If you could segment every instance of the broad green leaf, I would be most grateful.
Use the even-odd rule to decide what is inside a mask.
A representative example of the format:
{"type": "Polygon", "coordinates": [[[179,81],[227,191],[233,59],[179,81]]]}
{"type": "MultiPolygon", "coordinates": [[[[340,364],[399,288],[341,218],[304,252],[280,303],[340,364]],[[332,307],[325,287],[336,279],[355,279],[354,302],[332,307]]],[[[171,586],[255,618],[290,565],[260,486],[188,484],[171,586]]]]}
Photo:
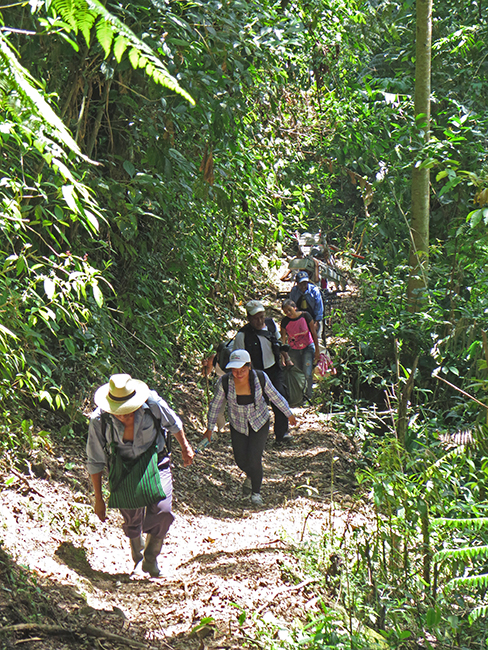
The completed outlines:
{"type": "Polygon", "coordinates": [[[55,282],[51,279],[53,278],[45,278],[44,281],[44,290],[49,300],[52,300],[54,296],[56,287],[55,282]]]}
{"type": "Polygon", "coordinates": [[[78,206],[75,199],[75,193],[73,185],[63,185],[61,189],[62,189],[62,193],[65,200],[67,204],[73,212],[79,213],[78,206]]]}
{"type": "Polygon", "coordinates": [[[128,160],[124,160],[123,166],[128,175],[132,178],[133,178],[136,172],[136,169],[132,162],[128,160]]]}
{"type": "Polygon", "coordinates": [[[94,284],[93,283],[92,288],[93,295],[97,304],[100,308],[103,306],[104,302],[103,294],[98,285],[99,284],[94,284]]]}
{"type": "Polygon", "coordinates": [[[129,51],[129,58],[130,62],[134,69],[137,69],[140,55],[139,51],[134,47],[132,47],[129,51]]]}
{"type": "Polygon", "coordinates": [[[72,340],[67,338],[68,339],[64,339],[64,342],[65,346],[70,353],[70,354],[75,355],[76,355],[76,347],[73,342],[72,340]]]}

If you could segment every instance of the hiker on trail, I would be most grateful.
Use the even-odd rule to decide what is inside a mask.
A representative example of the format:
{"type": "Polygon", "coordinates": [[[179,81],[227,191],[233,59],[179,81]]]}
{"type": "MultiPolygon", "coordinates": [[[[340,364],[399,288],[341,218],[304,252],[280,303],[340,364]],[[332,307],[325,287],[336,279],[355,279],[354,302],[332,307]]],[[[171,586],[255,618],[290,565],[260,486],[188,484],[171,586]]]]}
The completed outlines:
{"type": "Polygon", "coordinates": [[[246,475],[242,488],[244,497],[251,495],[251,504],[257,507],[264,504],[260,493],[263,476],[262,458],[269,430],[270,418],[267,399],[278,409],[292,426],[296,425],[296,420],[286,400],[273,385],[265,372],[253,369],[250,355],[246,350],[238,349],[232,352],[226,369],[231,371],[218,380],[214,398],[208,411],[208,426],[205,435],[209,441],[216,424],[217,417],[222,405],[227,399],[232,445],[236,464],[246,475]]]}
{"type": "Polygon", "coordinates": [[[95,496],[95,513],[103,523],[106,519],[106,506],[102,494],[102,474],[105,467],[109,468],[110,497],[107,506],[119,508],[124,520],[123,531],[130,541],[131,553],[135,569],[142,560],[142,571],[156,578],[161,574],[157,561],[165,537],[174,519],[172,511],[172,475],[170,465],[171,435],[175,436],[180,445],[184,466],[192,464],[194,453],[185,436],[181,420],[162,398],[142,381],[133,379],[127,374],[115,374],[110,377],[110,381],[99,388],[94,395],[94,401],[98,408],[91,414],[86,449],[88,459],[87,466],[93,485],[95,496]],[[147,535],[144,546],[143,533],[147,535]]]}
{"type": "Polygon", "coordinates": [[[305,376],[307,381],[306,394],[306,398],[310,401],[312,394],[313,370],[314,364],[318,362],[320,355],[319,344],[316,329],[311,315],[305,311],[297,311],[295,302],[287,298],[283,303],[282,308],[285,315],[281,322],[281,334],[283,342],[289,344],[290,348],[288,354],[293,364],[297,366],[305,376]]]}
{"type": "Polygon", "coordinates": [[[315,323],[318,338],[320,338],[322,332],[324,312],[324,307],[323,302],[319,288],[309,280],[309,276],[306,271],[302,270],[297,273],[295,278],[296,282],[295,286],[290,291],[288,298],[294,302],[298,310],[309,312],[315,323]]]}
{"type": "MultiPolygon", "coordinates": [[[[244,349],[250,354],[253,368],[265,371],[273,385],[282,396],[286,397],[280,356],[287,358],[287,353],[282,351],[278,327],[272,318],[266,318],[264,305],[256,300],[252,300],[245,305],[248,318],[248,323],[239,330],[234,340],[233,350],[244,349]]],[[[289,432],[289,424],[288,417],[272,402],[272,408],[275,418],[274,429],[276,444],[292,442],[292,437],[289,432]]]]}
{"type": "MultiPolygon", "coordinates": [[[[225,374],[225,367],[230,355],[230,349],[227,355],[228,346],[222,341],[217,347],[216,351],[204,359],[202,365],[202,373],[206,380],[206,388],[207,404],[208,402],[209,382],[209,378],[213,373],[216,375],[217,379],[225,374]],[[221,366],[222,363],[223,369],[221,366]]],[[[217,418],[217,428],[219,432],[222,431],[225,426],[226,421],[225,416],[225,402],[222,406],[217,418]]]]}

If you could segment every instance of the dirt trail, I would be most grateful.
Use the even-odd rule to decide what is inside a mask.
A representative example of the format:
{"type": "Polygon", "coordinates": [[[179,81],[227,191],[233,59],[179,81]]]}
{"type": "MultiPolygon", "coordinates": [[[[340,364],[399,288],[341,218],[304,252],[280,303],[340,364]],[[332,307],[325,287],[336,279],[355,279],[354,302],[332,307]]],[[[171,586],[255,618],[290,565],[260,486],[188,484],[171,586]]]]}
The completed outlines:
{"type": "MultiPolygon", "coordinates": [[[[25,468],[26,473],[3,477],[5,486],[0,495],[0,536],[3,548],[0,557],[0,627],[32,620],[33,604],[18,597],[24,566],[34,573],[39,589],[37,609],[43,612],[41,623],[53,626],[48,630],[32,629],[8,633],[0,639],[0,647],[13,647],[19,639],[25,648],[122,648],[128,641],[140,641],[142,647],[192,649],[245,647],[246,636],[253,636],[254,615],[290,621],[298,617],[303,619],[318,606],[315,584],[304,580],[298,562],[289,551],[299,542],[327,532],[332,525],[338,531],[360,516],[353,502],[355,446],[345,435],[335,432],[318,409],[296,409],[299,425],[293,432],[294,444],[276,449],[271,434],[264,456],[263,508],[255,511],[241,495],[242,477],[234,462],[227,430],[188,468],[183,468],[177,448],[174,452],[175,519],[160,556],[163,578],[151,579],[143,574],[133,576],[128,543],[121,530],[119,512],[110,510],[107,522],[101,524],[93,513],[89,481],[84,466],[84,450],[81,442],[41,454],[37,463],[25,468]],[[204,639],[190,631],[207,617],[212,619],[204,639]],[[68,627],[74,634],[60,637],[57,631],[68,627]],[[125,644],[109,637],[112,633],[124,638],[125,644]],[[245,612],[246,620],[240,624],[237,618],[245,612]],[[102,641],[95,640],[97,629],[102,641]],[[12,564],[4,550],[14,559],[12,564]]],[[[204,393],[201,387],[187,383],[183,417],[191,443],[197,443],[202,426],[195,415],[204,393]]]]}
{"type": "MultiPolygon", "coordinates": [[[[46,618],[50,623],[83,630],[88,625],[141,641],[154,648],[201,648],[201,639],[188,633],[206,616],[215,620],[211,635],[205,641],[205,647],[242,648],[244,635],[252,628],[252,613],[290,620],[307,612],[316,595],[312,584],[300,585],[304,577],[289,551],[298,541],[326,532],[332,519],[336,529],[344,526],[345,519],[358,516],[352,507],[354,445],[348,439],[334,432],[317,412],[302,410],[293,446],[277,449],[270,438],[264,458],[265,478],[263,489],[265,508],[255,511],[241,495],[241,475],[234,463],[228,435],[224,434],[188,468],[184,468],[175,452],[175,521],[164,545],[160,563],[165,577],[153,580],[143,575],[129,576],[132,568],[127,541],[121,531],[118,511],[110,511],[109,520],[101,525],[91,509],[89,485],[82,462],[82,447],[64,449],[63,455],[47,456],[35,471],[47,473],[44,479],[26,473],[0,494],[0,521],[3,546],[17,563],[37,573],[42,591],[58,604],[46,618]],[[334,458],[334,505],[330,506],[330,468],[334,458]],[[250,621],[241,627],[237,619],[244,610],[250,621]]],[[[68,641],[51,636],[40,647],[87,647],[79,639],[68,641]]],[[[0,617],[5,625],[15,622],[8,599],[0,600],[0,617]]]]}

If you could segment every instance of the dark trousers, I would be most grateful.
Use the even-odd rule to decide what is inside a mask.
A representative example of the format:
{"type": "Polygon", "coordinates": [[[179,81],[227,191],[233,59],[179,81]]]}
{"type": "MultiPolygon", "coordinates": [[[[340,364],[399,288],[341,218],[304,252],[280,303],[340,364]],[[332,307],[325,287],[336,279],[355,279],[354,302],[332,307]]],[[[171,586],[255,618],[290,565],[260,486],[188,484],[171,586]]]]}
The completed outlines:
{"type": "Polygon", "coordinates": [[[131,539],[139,537],[141,533],[151,534],[160,539],[164,539],[169,529],[175,518],[172,512],[172,501],[173,487],[171,470],[168,457],[166,457],[158,463],[160,477],[163,490],[166,496],[163,500],[145,507],[134,509],[120,509],[124,522],[122,527],[126,536],[131,539]]]}
{"type": "Polygon", "coordinates": [[[234,456],[237,466],[251,479],[252,489],[252,493],[260,493],[263,476],[262,458],[269,430],[269,420],[256,432],[249,426],[248,436],[239,432],[230,424],[231,438],[234,456]]]}
{"type": "MultiPolygon", "coordinates": [[[[280,441],[288,432],[289,425],[287,416],[278,408],[273,404],[271,404],[275,419],[274,426],[274,432],[276,441],[280,441]]],[[[287,398],[287,396],[284,384],[283,373],[278,363],[275,364],[275,365],[264,370],[274,386],[280,394],[287,398]]]]}

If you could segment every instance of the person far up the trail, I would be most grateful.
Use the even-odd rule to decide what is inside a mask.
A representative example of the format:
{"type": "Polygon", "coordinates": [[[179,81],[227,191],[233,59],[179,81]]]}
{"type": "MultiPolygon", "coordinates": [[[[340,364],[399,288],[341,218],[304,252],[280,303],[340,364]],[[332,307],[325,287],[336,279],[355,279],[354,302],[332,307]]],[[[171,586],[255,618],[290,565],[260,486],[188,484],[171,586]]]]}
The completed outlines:
{"type": "Polygon", "coordinates": [[[312,316],[317,333],[318,340],[322,337],[324,310],[324,306],[322,297],[319,289],[314,283],[310,281],[308,273],[302,269],[296,275],[295,279],[296,283],[290,292],[288,298],[294,302],[298,310],[304,312],[308,312],[312,316]]]}
{"type": "MultiPolygon", "coordinates": [[[[289,363],[287,346],[282,346],[280,339],[280,333],[276,323],[272,318],[266,318],[264,305],[256,300],[251,300],[246,305],[248,323],[239,330],[235,337],[233,345],[233,350],[244,349],[249,353],[253,368],[259,370],[264,371],[277,391],[286,398],[283,373],[281,364],[289,363]]],[[[289,432],[289,417],[271,400],[272,409],[275,417],[274,428],[276,444],[292,442],[292,437],[289,432]]]]}
{"type": "Polygon", "coordinates": [[[124,520],[123,531],[129,539],[134,571],[142,561],[142,571],[153,577],[159,577],[160,571],[157,560],[165,537],[174,519],[172,508],[173,483],[170,463],[171,435],[179,441],[184,467],[192,464],[194,453],[185,435],[181,420],[162,398],[142,381],[131,378],[129,374],[113,374],[108,383],[101,386],[94,395],[94,401],[97,407],[90,417],[87,445],[87,468],[92,481],[95,495],[95,513],[103,523],[106,519],[106,506],[102,493],[102,473],[108,465],[110,493],[108,507],[118,508],[124,520]],[[147,536],[144,544],[143,533],[147,536]]]}
{"type": "Polygon", "coordinates": [[[246,475],[242,488],[243,495],[251,498],[251,504],[255,506],[264,505],[260,491],[263,478],[262,458],[269,430],[270,419],[268,401],[292,426],[296,425],[296,420],[286,400],[272,384],[267,374],[261,370],[254,370],[249,352],[243,349],[236,349],[231,354],[226,369],[231,371],[218,379],[214,398],[210,405],[208,415],[208,426],[204,435],[210,441],[221,408],[227,399],[232,447],[236,464],[246,475]]]}

